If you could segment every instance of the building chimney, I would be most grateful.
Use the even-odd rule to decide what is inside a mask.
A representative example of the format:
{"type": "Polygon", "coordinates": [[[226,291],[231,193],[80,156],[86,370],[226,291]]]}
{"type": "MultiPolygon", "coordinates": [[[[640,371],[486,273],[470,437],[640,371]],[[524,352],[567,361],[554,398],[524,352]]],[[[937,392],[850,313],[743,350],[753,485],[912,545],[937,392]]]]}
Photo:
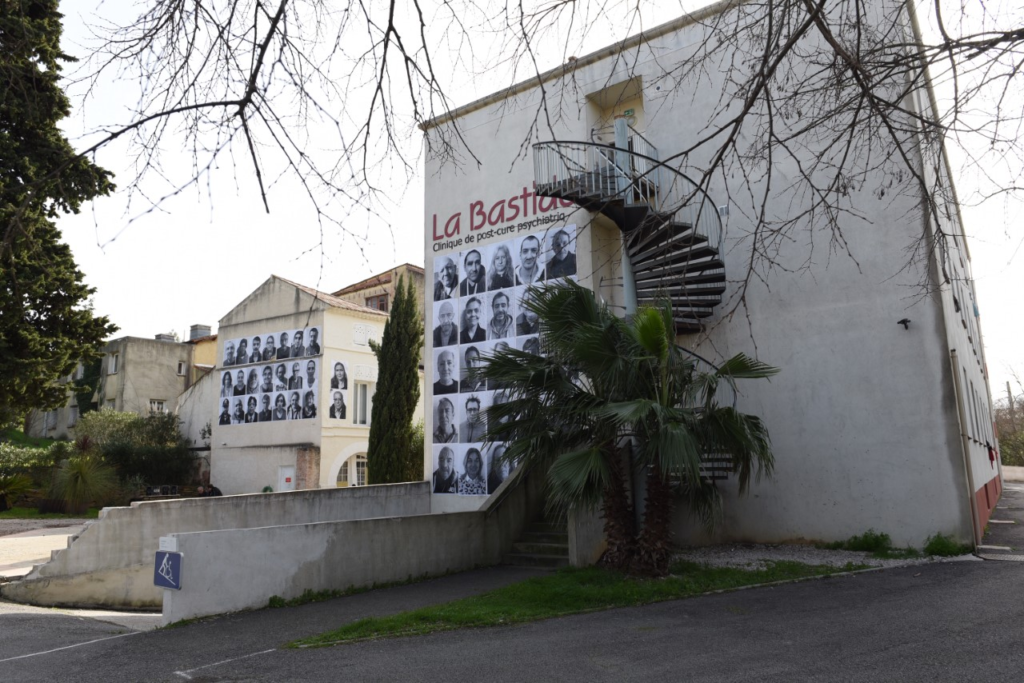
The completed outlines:
{"type": "Polygon", "coordinates": [[[211,327],[208,325],[195,324],[190,326],[189,341],[192,341],[199,338],[209,336],[211,335],[211,327]]]}
{"type": "Polygon", "coordinates": [[[172,333],[162,333],[155,335],[155,339],[159,341],[172,342],[177,342],[176,336],[172,333]]]}

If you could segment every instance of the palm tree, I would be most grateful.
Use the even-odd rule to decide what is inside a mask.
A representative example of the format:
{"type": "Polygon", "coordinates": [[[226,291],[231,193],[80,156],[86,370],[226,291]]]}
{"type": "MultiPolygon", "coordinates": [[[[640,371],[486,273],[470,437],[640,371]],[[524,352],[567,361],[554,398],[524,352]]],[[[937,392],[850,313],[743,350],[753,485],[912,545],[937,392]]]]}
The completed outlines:
{"type": "Polygon", "coordinates": [[[491,384],[506,386],[503,402],[496,401],[488,416],[488,440],[509,443],[503,458],[547,469],[548,505],[559,512],[573,506],[588,508],[601,505],[608,548],[602,562],[607,566],[644,575],[664,575],[668,569],[673,488],[681,488],[693,512],[707,525],[714,523],[719,502],[718,490],[699,474],[703,455],[713,453],[729,456],[744,492],[753,476],[770,475],[773,461],[767,433],[760,419],[717,404],[718,385],[739,378],[766,378],[778,370],[739,354],[712,372],[701,371],[695,358],[675,345],[670,307],[641,309],[629,322],[616,316],[588,290],[569,281],[537,288],[528,306],[540,317],[543,357],[510,348],[493,356],[480,374],[491,384]],[[634,508],[626,488],[628,467],[646,477],[646,496],[642,528],[636,530],[634,508]]]}

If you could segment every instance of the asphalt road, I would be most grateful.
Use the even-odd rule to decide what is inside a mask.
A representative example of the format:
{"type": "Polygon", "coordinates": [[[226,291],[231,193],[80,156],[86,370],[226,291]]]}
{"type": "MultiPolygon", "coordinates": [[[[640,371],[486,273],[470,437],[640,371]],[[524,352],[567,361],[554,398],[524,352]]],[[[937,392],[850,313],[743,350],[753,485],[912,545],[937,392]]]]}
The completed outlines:
{"type": "Polygon", "coordinates": [[[972,561],[910,567],[575,616],[515,627],[472,630],[311,650],[278,650],[287,640],[324,630],[369,614],[383,614],[480,591],[530,575],[527,570],[497,568],[300,607],[239,614],[173,629],[134,633],[100,622],[59,615],[5,615],[0,626],[0,681],[366,681],[728,681],[1024,681],[1024,563],[972,561]]]}

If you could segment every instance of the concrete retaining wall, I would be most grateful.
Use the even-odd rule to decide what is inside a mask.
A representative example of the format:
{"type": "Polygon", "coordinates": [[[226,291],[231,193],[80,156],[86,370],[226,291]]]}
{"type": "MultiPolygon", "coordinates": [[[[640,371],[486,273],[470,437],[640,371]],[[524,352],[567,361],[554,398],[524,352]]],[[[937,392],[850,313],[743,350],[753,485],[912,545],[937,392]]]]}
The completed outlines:
{"type": "Polygon", "coordinates": [[[268,599],[275,595],[289,600],[305,592],[359,587],[498,564],[521,534],[526,523],[539,515],[543,505],[540,478],[524,475],[509,478],[481,510],[467,512],[216,531],[172,534],[183,557],[181,591],[164,590],[163,619],[165,624],[196,617],[267,606],[268,599]]]}
{"type": "MultiPolygon", "coordinates": [[[[182,532],[202,532],[396,516],[407,518],[430,513],[430,486],[428,482],[258,494],[139,503],[128,507],[103,509],[100,519],[90,525],[63,550],[57,551],[51,561],[36,568],[21,581],[3,586],[2,595],[7,599],[41,605],[67,605],[159,609],[162,604],[162,591],[153,586],[153,564],[160,537],[182,532]]],[[[285,553],[281,560],[290,561],[285,553]]]]}

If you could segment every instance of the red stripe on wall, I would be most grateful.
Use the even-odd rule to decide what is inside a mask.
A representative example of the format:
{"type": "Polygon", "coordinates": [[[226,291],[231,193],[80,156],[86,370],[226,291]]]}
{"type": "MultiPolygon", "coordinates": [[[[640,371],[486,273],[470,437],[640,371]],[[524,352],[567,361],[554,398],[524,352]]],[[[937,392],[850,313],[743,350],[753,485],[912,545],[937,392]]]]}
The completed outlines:
{"type": "Polygon", "coordinates": [[[980,520],[980,524],[983,529],[990,519],[992,511],[995,507],[1000,497],[1002,490],[1002,486],[999,477],[995,477],[989,481],[981,488],[976,491],[976,500],[980,520]]]}

